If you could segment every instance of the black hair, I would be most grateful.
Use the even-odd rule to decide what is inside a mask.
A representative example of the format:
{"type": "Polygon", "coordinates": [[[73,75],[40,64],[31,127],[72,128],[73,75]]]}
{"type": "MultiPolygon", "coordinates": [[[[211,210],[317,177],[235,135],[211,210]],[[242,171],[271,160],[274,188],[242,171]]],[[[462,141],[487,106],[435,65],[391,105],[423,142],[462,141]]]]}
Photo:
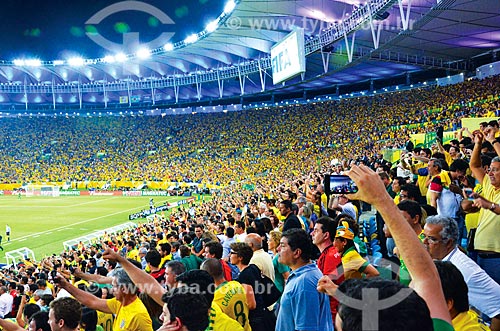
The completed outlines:
{"type": "Polygon", "coordinates": [[[34,303],[29,303],[24,306],[24,308],[23,313],[28,320],[33,316],[31,315],[33,315],[41,310],[40,306],[34,303]]]}
{"type": "Polygon", "coordinates": [[[232,227],[228,227],[226,230],[226,236],[229,238],[233,238],[235,233],[234,228],[232,227]]]}
{"type": "Polygon", "coordinates": [[[308,261],[311,259],[313,252],[313,245],[311,240],[311,236],[306,233],[303,229],[292,228],[283,232],[282,237],[287,239],[288,244],[292,250],[300,249],[301,253],[300,257],[301,257],[303,261],[308,261]]]}
{"type": "Polygon", "coordinates": [[[248,265],[253,255],[253,251],[251,247],[245,243],[243,242],[235,242],[230,245],[231,250],[232,250],[240,257],[242,257],[242,264],[244,265],[248,265]]]}
{"type": "Polygon", "coordinates": [[[321,216],[316,222],[316,224],[320,224],[323,232],[328,232],[330,236],[332,243],[334,239],[336,234],[336,230],[338,225],[338,221],[334,221],[332,218],[325,216],[321,216]]]}
{"type": "Polygon", "coordinates": [[[408,199],[416,201],[419,201],[421,198],[421,194],[419,189],[416,185],[412,184],[406,184],[401,186],[401,191],[406,191],[408,194],[408,199]]]}
{"type": "Polygon", "coordinates": [[[289,200],[284,200],[279,203],[283,204],[286,209],[292,210],[292,205],[293,205],[291,201],[289,200]]]}
{"type": "Polygon", "coordinates": [[[236,226],[237,226],[242,229],[245,230],[246,227],[244,222],[242,221],[238,221],[236,222],[236,226]]]}
{"type": "Polygon", "coordinates": [[[218,242],[211,240],[205,244],[205,247],[208,248],[209,253],[213,255],[217,259],[221,259],[223,254],[223,249],[222,245],[218,242]]]}
{"type": "Polygon", "coordinates": [[[452,262],[448,261],[434,261],[435,264],[438,271],[445,299],[448,300],[453,300],[453,306],[459,313],[464,312],[469,310],[468,292],[468,288],[466,283],[462,274],[459,270],[452,262]]]}
{"type": "Polygon", "coordinates": [[[342,296],[339,301],[338,314],[342,321],[341,327],[343,331],[360,331],[366,329],[365,324],[378,323],[377,330],[406,331],[433,331],[433,324],[428,307],[424,300],[413,290],[403,285],[396,281],[377,278],[370,278],[366,279],[349,279],[343,282],[337,290],[342,296]],[[361,304],[363,311],[356,307],[352,307],[352,301],[367,300],[364,296],[370,294],[364,289],[375,289],[377,297],[375,298],[376,302],[380,303],[392,298],[401,293],[405,293],[406,296],[403,296],[393,304],[384,309],[361,304]],[[366,321],[367,311],[370,317],[377,317],[375,321],[372,320],[366,321]]]}
{"type": "Polygon", "coordinates": [[[28,318],[28,322],[34,321],[36,326],[36,330],[42,329],[40,330],[44,331],[51,331],[51,328],[49,324],[48,325],[49,316],[48,312],[45,312],[39,311],[30,316],[32,317],[28,318]]]}
{"type": "Polygon", "coordinates": [[[171,244],[167,242],[165,243],[163,243],[159,244],[160,247],[162,251],[163,251],[167,253],[167,255],[171,253],[171,244]]]}
{"type": "Polygon", "coordinates": [[[203,270],[198,269],[195,269],[184,272],[176,277],[176,281],[181,282],[191,287],[195,288],[199,291],[198,293],[202,294],[205,298],[207,302],[211,305],[214,297],[215,287],[214,281],[212,277],[208,272],[203,270]]]}
{"type": "Polygon", "coordinates": [[[176,288],[166,293],[162,296],[162,300],[166,303],[170,314],[170,320],[173,321],[178,317],[182,323],[189,331],[203,331],[208,328],[209,322],[208,314],[210,307],[210,303],[207,302],[206,297],[195,291],[197,289],[186,286],[184,287],[176,288]]]}
{"type": "Polygon", "coordinates": [[[152,249],[147,252],[145,258],[146,262],[147,262],[152,265],[151,266],[155,267],[159,267],[159,266],[161,262],[161,255],[156,249],[152,249]]]}
{"type": "Polygon", "coordinates": [[[452,162],[449,168],[449,170],[455,172],[457,171],[461,171],[466,172],[469,167],[469,163],[466,161],[462,159],[457,159],[452,162]]]}
{"type": "Polygon", "coordinates": [[[414,216],[419,216],[419,220],[423,219],[422,218],[422,210],[420,206],[416,201],[409,200],[405,200],[401,202],[398,205],[399,210],[407,212],[410,216],[412,218],[416,217],[414,216]]]}
{"type": "Polygon", "coordinates": [[[96,310],[87,307],[83,307],[82,311],[82,315],[81,324],[85,324],[85,331],[95,331],[96,329],[97,324],[98,320],[98,316],[96,310]]]}

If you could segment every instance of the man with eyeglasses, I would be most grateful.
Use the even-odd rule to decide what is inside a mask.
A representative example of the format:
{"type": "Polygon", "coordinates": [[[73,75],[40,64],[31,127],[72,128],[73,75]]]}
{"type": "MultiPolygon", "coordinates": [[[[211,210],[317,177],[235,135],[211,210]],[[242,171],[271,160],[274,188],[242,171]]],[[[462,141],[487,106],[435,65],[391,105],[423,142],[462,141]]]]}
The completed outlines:
{"type": "Polygon", "coordinates": [[[117,268],[112,279],[113,293],[115,297],[111,299],[101,299],[97,298],[92,294],[76,287],[70,283],[63,277],[58,275],[55,280],[59,286],[67,291],[82,304],[90,308],[109,314],[115,314],[115,318],[113,326],[113,331],[125,330],[130,331],[152,331],[152,321],[146,308],[138,296],[138,288],[122,268],[117,268]]]}
{"type": "Polygon", "coordinates": [[[459,231],[457,223],[451,218],[436,215],[427,218],[423,233],[423,242],[425,247],[433,259],[443,261],[449,261],[455,265],[461,272],[469,289],[468,294],[470,304],[492,319],[491,330],[500,331],[500,306],[497,305],[500,301],[500,285],[495,282],[492,278],[471,259],[459,249],[457,244],[459,231]]]}
{"type": "Polygon", "coordinates": [[[482,195],[474,194],[474,206],[480,208],[477,230],[475,234],[474,247],[478,255],[477,263],[500,285],[500,238],[498,235],[500,231],[500,157],[493,158],[491,162],[489,171],[486,172],[481,163],[481,146],[484,140],[489,141],[494,147],[496,152],[500,155],[500,143],[492,133],[485,136],[479,132],[475,132],[474,139],[475,145],[471,156],[470,167],[475,178],[483,185],[482,195]]]}

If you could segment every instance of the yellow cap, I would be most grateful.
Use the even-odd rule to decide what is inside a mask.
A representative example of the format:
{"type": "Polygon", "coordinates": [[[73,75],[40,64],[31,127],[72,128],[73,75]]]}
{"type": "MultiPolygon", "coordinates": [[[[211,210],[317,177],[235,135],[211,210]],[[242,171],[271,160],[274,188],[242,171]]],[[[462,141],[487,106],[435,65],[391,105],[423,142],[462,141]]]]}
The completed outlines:
{"type": "Polygon", "coordinates": [[[342,225],[338,226],[336,230],[336,238],[339,237],[352,240],[354,239],[354,232],[349,226],[348,222],[344,221],[341,221],[342,225]]]}

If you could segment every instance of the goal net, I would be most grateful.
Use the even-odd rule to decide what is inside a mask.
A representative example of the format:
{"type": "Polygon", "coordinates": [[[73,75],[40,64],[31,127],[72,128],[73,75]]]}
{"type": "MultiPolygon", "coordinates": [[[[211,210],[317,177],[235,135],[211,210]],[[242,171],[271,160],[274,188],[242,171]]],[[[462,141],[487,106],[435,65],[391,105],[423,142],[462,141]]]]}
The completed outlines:
{"type": "Polygon", "coordinates": [[[40,196],[55,197],[59,197],[60,195],[60,190],[58,186],[50,185],[36,185],[30,184],[26,186],[25,185],[26,195],[27,197],[40,196]]]}
{"type": "Polygon", "coordinates": [[[34,252],[30,249],[26,247],[24,247],[16,250],[7,252],[5,253],[5,257],[7,262],[7,266],[13,265],[17,271],[18,268],[18,263],[22,263],[27,264],[35,263],[36,261],[34,252]]]}

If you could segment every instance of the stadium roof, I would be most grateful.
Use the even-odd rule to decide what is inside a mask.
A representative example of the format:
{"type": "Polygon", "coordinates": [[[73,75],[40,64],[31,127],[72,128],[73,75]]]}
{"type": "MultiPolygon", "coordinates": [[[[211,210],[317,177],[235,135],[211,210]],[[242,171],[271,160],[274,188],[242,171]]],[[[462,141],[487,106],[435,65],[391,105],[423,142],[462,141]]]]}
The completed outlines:
{"type": "Polygon", "coordinates": [[[212,100],[215,105],[223,98],[269,99],[270,94],[312,95],[320,90],[401,77],[405,83],[408,72],[410,82],[420,78],[420,73],[439,72],[455,73],[473,70],[485,53],[488,61],[496,60],[496,50],[500,49],[500,0],[442,0],[437,2],[428,0],[373,0],[367,1],[303,0],[263,1],[241,0],[228,8],[227,2],[202,0],[183,1],[182,5],[164,1],[97,1],[72,1],[70,6],[59,0],[42,3],[34,1],[5,1],[3,42],[0,51],[0,107],[36,108],[93,107],[116,107],[121,97],[127,97],[128,103],[159,105],[212,100]],[[295,27],[304,27],[306,36],[306,73],[283,84],[272,85],[269,55],[271,47],[284,38],[295,27]],[[126,54],[122,62],[107,56],[121,53],[126,54]],[[138,55],[141,44],[147,48],[145,60],[138,55]],[[30,14],[20,25],[11,18],[21,16],[30,14]],[[84,60],[74,60],[76,56],[82,56],[84,60]]]}

